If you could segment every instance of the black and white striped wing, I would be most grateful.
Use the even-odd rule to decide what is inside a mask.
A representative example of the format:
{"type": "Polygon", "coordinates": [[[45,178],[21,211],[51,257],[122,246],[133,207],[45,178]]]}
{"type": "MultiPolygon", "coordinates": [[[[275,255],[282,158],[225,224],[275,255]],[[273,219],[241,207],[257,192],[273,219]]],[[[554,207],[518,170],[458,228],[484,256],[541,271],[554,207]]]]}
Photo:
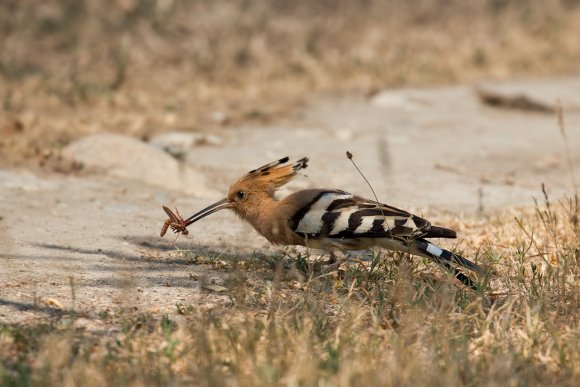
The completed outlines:
{"type": "Polygon", "coordinates": [[[449,230],[433,226],[426,220],[399,209],[373,201],[367,200],[342,191],[325,191],[321,190],[311,201],[297,212],[292,219],[291,226],[295,232],[305,238],[313,239],[324,238],[337,238],[341,239],[362,238],[383,238],[410,239],[422,237],[455,237],[455,233],[449,230]]]}
{"type": "MultiPolygon", "coordinates": [[[[354,250],[369,247],[364,241],[368,238],[378,238],[377,245],[391,250],[398,250],[429,258],[446,268],[450,269],[452,264],[457,264],[480,274],[484,271],[476,264],[450,251],[441,248],[424,238],[456,238],[456,233],[449,229],[433,226],[426,220],[399,209],[373,201],[367,200],[342,191],[316,190],[308,190],[306,194],[307,202],[293,214],[289,222],[291,229],[306,240],[323,240],[322,245],[326,244],[354,250]]],[[[475,285],[468,276],[452,268],[455,275],[461,282],[475,289],[475,285]]]]}

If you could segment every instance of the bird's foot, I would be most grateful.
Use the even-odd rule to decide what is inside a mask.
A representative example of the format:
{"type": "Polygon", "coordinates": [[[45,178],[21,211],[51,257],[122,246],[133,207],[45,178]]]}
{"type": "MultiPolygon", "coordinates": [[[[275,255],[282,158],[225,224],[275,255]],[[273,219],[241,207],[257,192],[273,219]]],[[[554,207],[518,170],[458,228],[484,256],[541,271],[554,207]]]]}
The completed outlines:
{"type": "Polygon", "coordinates": [[[328,265],[321,270],[322,275],[330,273],[334,271],[337,271],[343,263],[345,263],[348,259],[348,257],[345,257],[334,261],[334,262],[328,265]]]}
{"type": "Polygon", "coordinates": [[[334,252],[330,252],[329,258],[326,264],[333,264],[337,262],[337,258],[334,252]]]}

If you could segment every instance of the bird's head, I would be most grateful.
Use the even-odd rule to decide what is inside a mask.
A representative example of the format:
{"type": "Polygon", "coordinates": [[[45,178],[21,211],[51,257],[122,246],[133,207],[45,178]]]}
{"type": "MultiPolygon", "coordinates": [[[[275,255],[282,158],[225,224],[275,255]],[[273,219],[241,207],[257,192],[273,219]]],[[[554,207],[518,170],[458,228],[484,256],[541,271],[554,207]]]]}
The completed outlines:
{"type": "Polygon", "coordinates": [[[223,209],[230,208],[243,218],[249,218],[249,214],[257,210],[264,199],[268,197],[273,197],[274,193],[277,189],[285,184],[296,175],[298,171],[307,167],[308,158],[303,158],[297,161],[293,164],[285,165],[289,160],[288,156],[255,169],[247,173],[231,185],[226,197],[202,210],[185,220],[186,225],[191,224],[213,213],[223,209]]]}

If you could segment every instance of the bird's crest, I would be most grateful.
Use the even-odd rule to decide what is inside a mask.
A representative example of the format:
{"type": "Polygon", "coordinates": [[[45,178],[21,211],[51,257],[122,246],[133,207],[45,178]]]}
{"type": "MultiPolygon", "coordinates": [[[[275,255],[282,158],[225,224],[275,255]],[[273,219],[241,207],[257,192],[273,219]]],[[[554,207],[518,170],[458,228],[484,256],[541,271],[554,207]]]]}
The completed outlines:
{"type": "Polygon", "coordinates": [[[273,191],[285,184],[295,176],[299,170],[306,168],[309,159],[305,157],[292,164],[284,165],[289,161],[289,157],[285,157],[275,161],[264,165],[249,172],[238,180],[233,186],[241,184],[248,185],[268,191],[273,191]]]}

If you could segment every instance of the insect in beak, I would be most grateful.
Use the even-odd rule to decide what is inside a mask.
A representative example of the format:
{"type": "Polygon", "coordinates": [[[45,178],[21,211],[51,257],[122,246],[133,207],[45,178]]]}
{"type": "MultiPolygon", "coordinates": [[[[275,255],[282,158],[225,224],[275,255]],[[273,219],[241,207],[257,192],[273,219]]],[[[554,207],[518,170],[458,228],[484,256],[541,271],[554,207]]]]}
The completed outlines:
{"type": "Polygon", "coordinates": [[[160,234],[163,238],[169,227],[176,233],[181,233],[184,235],[188,235],[187,227],[193,223],[213,213],[226,208],[231,208],[232,204],[225,198],[207,207],[193,215],[187,219],[183,219],[179,212],[173,213],[168,207],[162,206],[169,218],[165,221],[160,234]]]}
{"type": "Polygon", "coordinates": [[[169,227],[176,233],[181,233],[187,236],[188,232],[185,225],[185,221],[177,209],[174,211],[177,213],[173,213],[167,206],[163,206],[164,211],[165,211],[169,218],[165,222],[160,233],[160,236],[163,237],[166,233],[169,227]]]}

